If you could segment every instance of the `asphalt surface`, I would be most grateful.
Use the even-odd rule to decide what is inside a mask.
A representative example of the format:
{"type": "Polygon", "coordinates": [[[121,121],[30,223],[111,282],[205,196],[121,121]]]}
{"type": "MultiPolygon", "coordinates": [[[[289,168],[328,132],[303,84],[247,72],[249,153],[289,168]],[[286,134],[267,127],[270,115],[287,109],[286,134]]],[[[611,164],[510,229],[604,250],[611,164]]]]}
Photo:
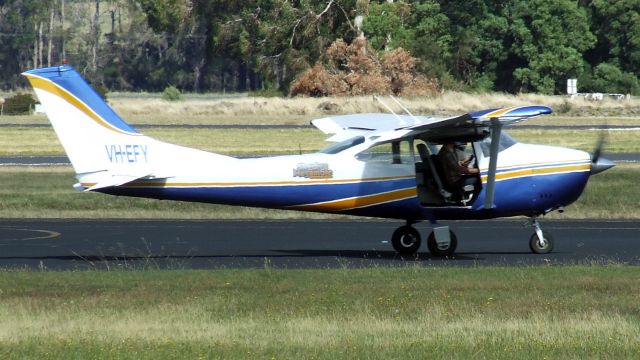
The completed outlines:
{"type": "Polygon", "coordinates": [[[328,268],[382,266],[484,266],[488,265],[509,266],[563,264],[595,264],[620,263],[640,266],[640,221],[542,221],[543,228],[555,238],[555,252],[544,255],[531,254],[527,243],[534,230],[522,227],[523,221],[510,220],[469,222],[444,222],[456,233],[459,243],[456,257],[444,259],[431,257],[427,251],[425,240],[431,230],[428,224],[416,224],[424,240],[418,255],[405,257],[397,255],[389,242],[392,233],[402,222],[384,221],[146,221],[135,220],[103,221],[77,220],[0,220],[0,268],[20,268],[65,270],[77,269],[152,268],[172,269],[195,268],[328,268]]]}

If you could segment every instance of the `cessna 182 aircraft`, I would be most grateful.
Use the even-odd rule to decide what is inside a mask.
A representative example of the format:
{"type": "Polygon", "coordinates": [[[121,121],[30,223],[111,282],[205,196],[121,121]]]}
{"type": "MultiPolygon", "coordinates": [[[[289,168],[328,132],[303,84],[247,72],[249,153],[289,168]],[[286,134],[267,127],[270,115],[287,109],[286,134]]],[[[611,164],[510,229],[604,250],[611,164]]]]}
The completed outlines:
{"type": "Polygon", "coordinates": [[[554,248],[550,234],[542,231],[537,218],[554,210],[559,210],[577,200],[583,191],[590,176],[614,166],[612,162],[600,156],[601,144],[591,157],[585,152],[566,148],[518,143],[502,130],[504,126],[553,112],[546,106],[528,106],[483,110],[449,118],[388,114],[357,114],[327,117],[311,121],[336,144],[311,154],[239,159],[162,142],[141,134],[120,118],[96,93],[72,67],[64,65],[27,71],[23,73],[31,83],[75,171],[77,179],[76,189],[116,195],[343,214],[406,220],[406,224],[395,231],[390,239],[394,249],[401,254],[414,254],[421,245],[420,233],[411,225],[426,220],[434,226],[426,244],[433,256],[452,256],[458,240],[449,227],[438,224],[438,220],[485,219],[525,215],[535,231],[528,242],[533,253],[548,253],[554,248]],[[468,165],[476,168],[475,182],[456,189],[444,181],[443,166],[437,154],[441,145],[452,142],[466,146],[465,153],[457,156],[475,159],[468,165]]]}

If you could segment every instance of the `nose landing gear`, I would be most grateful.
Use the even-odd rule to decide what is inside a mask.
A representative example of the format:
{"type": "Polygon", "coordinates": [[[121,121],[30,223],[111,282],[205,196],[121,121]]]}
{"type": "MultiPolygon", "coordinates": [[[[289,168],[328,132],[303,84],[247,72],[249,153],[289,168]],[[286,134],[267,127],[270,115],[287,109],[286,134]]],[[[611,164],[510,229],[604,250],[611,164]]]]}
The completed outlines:
{"type": "Polygon", "coordinates": [[[530,238],[529,242],[529,246],[532,252],[536,254],[545,254],[550,253],[553,249],[554,244],[553,237],[548,233],[542,230],[540,225],[536,217],[532,217],[529,222],[526,223],[525,226],[532,226],[535,231],[530,238]]]}

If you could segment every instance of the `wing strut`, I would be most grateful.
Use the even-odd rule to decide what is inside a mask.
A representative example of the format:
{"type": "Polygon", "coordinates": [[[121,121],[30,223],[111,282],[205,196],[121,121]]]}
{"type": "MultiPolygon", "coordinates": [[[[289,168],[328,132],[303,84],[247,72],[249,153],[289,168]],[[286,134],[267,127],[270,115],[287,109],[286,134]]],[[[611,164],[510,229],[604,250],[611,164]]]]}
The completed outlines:
{"type": "Polygon", "coordinates": [[[499,147],[502,125],[498,118],[491,118],[491,136],[490,157],[487,181],[487,186],[484,205],[484,209],[491,209],[495,207],[494,202],[494,194],[499,147]]]}

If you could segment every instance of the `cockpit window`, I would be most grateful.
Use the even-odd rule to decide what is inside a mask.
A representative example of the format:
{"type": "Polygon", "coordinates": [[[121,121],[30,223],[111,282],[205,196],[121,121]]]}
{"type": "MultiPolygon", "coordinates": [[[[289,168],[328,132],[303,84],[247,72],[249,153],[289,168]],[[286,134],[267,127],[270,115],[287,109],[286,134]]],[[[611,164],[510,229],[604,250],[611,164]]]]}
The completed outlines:
{"type": "Polygon", "coordinates": [[[397,141],[395,142],[378,144],[361,152],[356,155],[356,159],[364,162],[388,164],[414,164],[413,160],[411,156],[411,146],[409,141],[397,141]]]}
{"type": "MultiPolygon", "coordinates": [[[[507,149],[517,143],[517,141],[504,131],[502,131],[499,141],[500,141],[499,146],[498,152],[501,152],[507,149]]],[[[491,136],[487,136],[480,144],[484,157],[490,157],[491,136]]]]}
{"type": "Polygon", "coordinates": [[[336,154],[354,146],[358,145],[364,142],[365,140],[364,136],[358,136],[351,138],[341,142],[336,143],[325,148],[319,151],[320,153],[331,154],[336,154]]]}

